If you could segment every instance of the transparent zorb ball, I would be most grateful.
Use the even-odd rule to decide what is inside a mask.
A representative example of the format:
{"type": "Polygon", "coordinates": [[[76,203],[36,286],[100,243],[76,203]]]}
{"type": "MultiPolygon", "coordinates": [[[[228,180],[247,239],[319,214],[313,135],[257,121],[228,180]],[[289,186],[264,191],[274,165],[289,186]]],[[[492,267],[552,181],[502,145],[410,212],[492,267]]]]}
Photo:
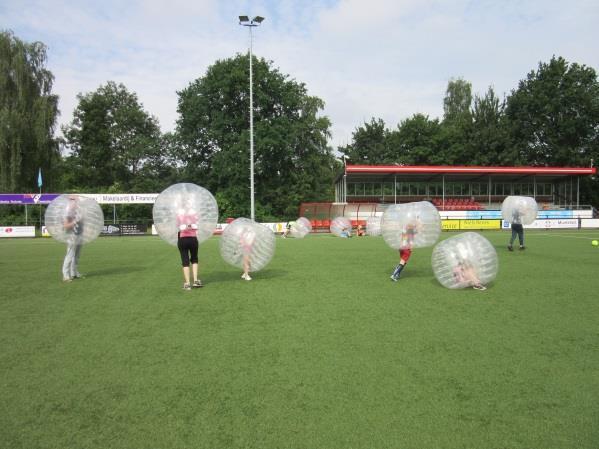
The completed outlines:
{"type": "Polygon", "coordinates": [[[366,221],[366,231],[367,235],[372,236],[380,236],[382,232],[381,226],[382,216],[371,216],[373,217],[368,217],[366,221]]]}
{"type": "Polygon", "coordinates": [[[218,208],[216,200],[207,189],[191,183],[179,183],[170,186],[159,194],[153,206],[153,218],[156,231],[161,238],[172,245],[176,245],[181,222],[189,223],[196,230],[198,242],[200,243],[211,237],[216,227],[218,219],[218,208]]]}
{"type": "Polygon", "coordinates": [[[422,201],[389,206],[383,215],[381,223],[382,236],[387,244],[394,249],[407,249],[431,246],[435,244],[439,237],[441,232],[441,219],[437,209],[429,201],[422,201]]]}
{"type": "Polygon", "coordinates": [[[528,225],[533,223],[536,219],[538,211],[538,206],[534,198],[525,196],[509,196],[503,201],[501,209],[502,218],[512,224],[517,224],[528,225]]]}
{"type": "Polygon", "coordinates": [[[477,284],[487,284],[496,278],[498,271],[498,259],[496,251],[492,244],[480,234],[472,232],[466,232],[449,238],[439,243],[434,247],[431,259],[433,271],[436,278],[445,288],[456,289],[469,287],[477,284]]]}
{"type": "Polygon", "coordinates": [[[246,256],[249,261],[250,272],[259,271],[267,265],[274,255],[276,244],[275,234],[270,229],[265,226],[246,218],[238,218],[227,225],[222,234],[220,241],[220,251],[221,255],[226,262],[233,266],[243,269],[243,261],[246,256]]]}
{"type": "Polygon", "coordinates": [[[301,217],[291,224],[290,233],[292,237],[299,238],[303,238],[311,232],[312,228],[311,223],[306,217],[301,217]]]}
{"type": "Polygon", "coordinates": [[[73,194],[64,194],[54,199],[48,206],[45,213],[45,224],[50,235],[57,240],[64,243],[81,245],[88,243],[96,239],[100,234],[104,225],[104,216],[101,208],[97,202],[93,199],[73,194]]]}
{"type": "Polygon", "coordinates": [[[351,220],[348,217],[340,216],[333,219],[330,224],[330,229],[331,233],[337,236],[343,236],[344,233],[351,234],[352,228],[351,220]]]}

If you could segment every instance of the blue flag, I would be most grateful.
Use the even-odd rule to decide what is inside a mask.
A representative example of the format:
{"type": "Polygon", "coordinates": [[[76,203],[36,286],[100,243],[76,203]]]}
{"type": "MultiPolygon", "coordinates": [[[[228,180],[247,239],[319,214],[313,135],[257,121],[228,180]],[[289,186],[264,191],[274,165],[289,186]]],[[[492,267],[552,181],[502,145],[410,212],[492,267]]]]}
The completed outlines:
{"type": "Polygon", "coordinates": [[[39,188],[43,187],[42,186],[42,179],[41,168],[39,168],[38,175],[37,183],[39,188]]]}

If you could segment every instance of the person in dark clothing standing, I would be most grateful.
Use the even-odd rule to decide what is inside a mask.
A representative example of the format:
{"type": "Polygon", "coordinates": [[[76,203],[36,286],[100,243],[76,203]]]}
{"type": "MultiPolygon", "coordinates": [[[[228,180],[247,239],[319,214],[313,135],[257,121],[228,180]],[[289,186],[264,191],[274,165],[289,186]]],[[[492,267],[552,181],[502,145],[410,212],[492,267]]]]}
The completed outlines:
{"type": "Polygon", "coordinates": [[[525,250],[524,241],[524,232],[522,222],[522,214],[518,210],[514,210],[512,217],[512,221],[511,226],[512,232],[508,247],[508,251],[513,251],[513,244],[517,235],[519,243],[519,250],[525,250]]]}

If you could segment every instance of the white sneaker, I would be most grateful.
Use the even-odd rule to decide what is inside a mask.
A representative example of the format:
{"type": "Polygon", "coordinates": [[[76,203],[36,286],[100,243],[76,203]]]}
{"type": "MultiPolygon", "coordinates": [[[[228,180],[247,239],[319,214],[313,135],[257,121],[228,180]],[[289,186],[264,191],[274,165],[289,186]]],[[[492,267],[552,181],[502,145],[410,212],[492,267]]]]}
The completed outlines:
{"type": "Polygon", "coordinates": [[[245,279],[246,281],[250,281],[253,279],[248,275],[250,274],[244,274],[243,279],[245,279]]]}

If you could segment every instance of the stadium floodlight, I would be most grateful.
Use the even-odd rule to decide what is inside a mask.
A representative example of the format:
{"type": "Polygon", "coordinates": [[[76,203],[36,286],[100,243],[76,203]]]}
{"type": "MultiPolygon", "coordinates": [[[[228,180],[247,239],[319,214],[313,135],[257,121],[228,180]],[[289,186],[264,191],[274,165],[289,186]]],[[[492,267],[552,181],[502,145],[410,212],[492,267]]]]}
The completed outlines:
{"type": "Polygon", "coordinates": [[[252,28],[260,25],[264,19],[264,17],[256,16],[250,21],[248,16],[239,16],[239,24],[248,27],[250,36],[249,55],[249,74],[250,96],[250,103],[249,107],[250,115],[250,189],[251,203],[250,207],[251,211],[251,220],[255,220],[254,179],[254,149],[253,126],[253,85],[252,62],[252,43],[253,39],[252,32],[252,28]]]}

